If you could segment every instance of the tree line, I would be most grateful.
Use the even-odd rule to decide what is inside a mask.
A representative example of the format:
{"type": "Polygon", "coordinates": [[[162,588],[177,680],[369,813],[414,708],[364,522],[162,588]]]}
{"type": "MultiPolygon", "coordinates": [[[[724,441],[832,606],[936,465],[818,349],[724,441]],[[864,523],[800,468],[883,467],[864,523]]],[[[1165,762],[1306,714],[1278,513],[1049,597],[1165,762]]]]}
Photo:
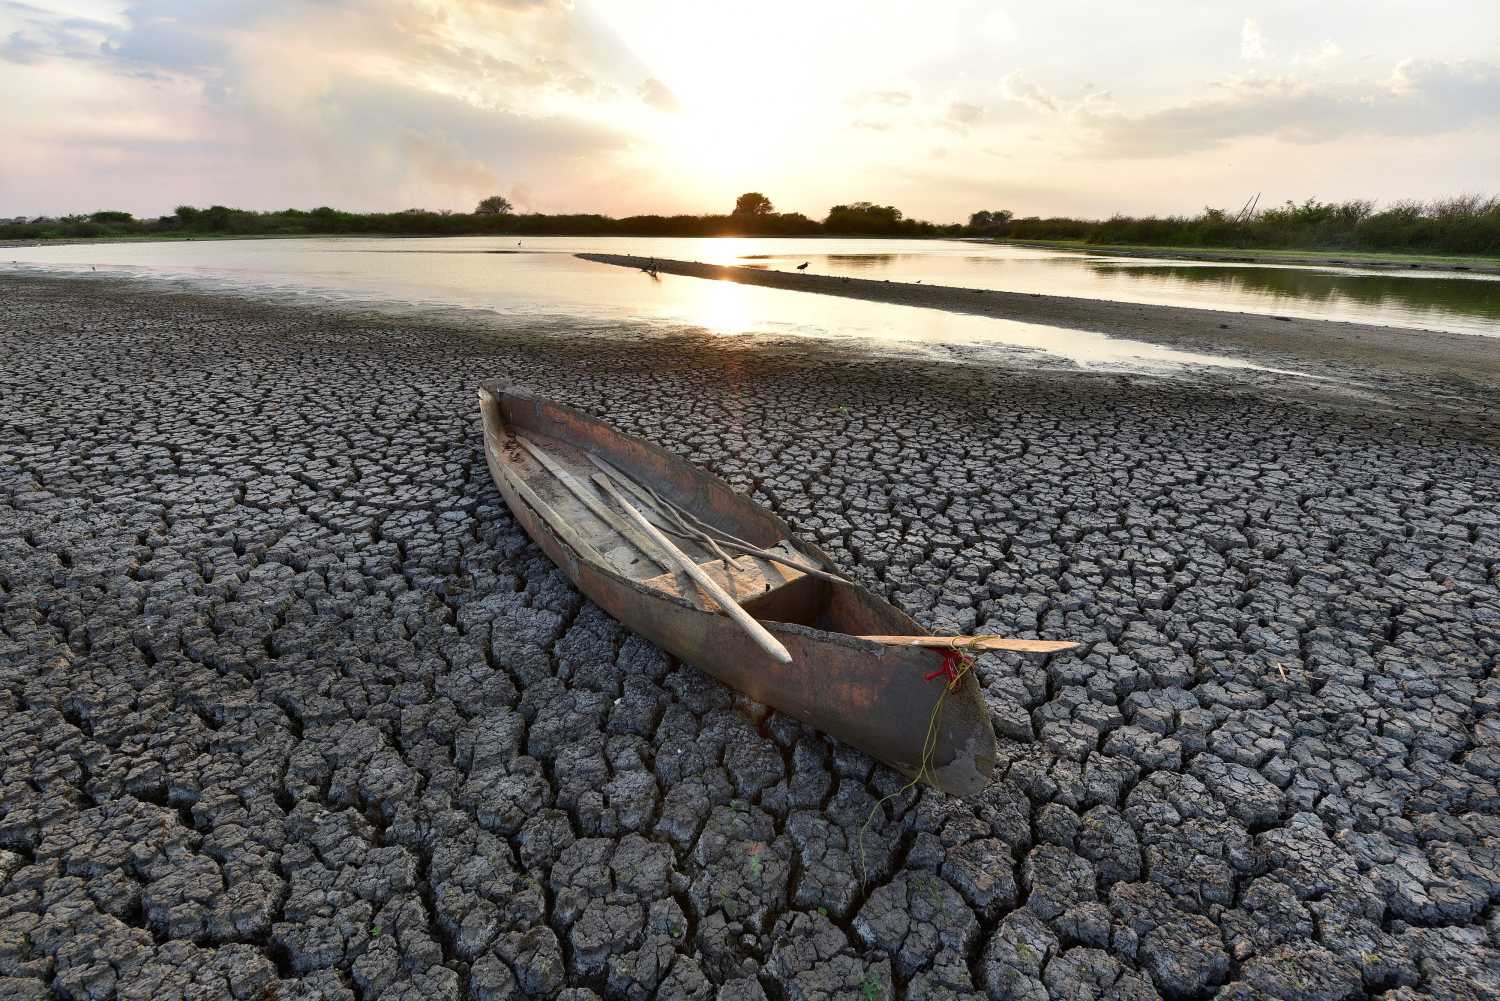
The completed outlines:
{"type": "Polygon", "coordinates": [[[971,230],[978,222],[986,235],[1018,240],[1075,241],[1098,245],[1371,251],[1500,256],[1500,196],[1468,195],[1428,201],[1404,200],[1381,207],[1369,200],[1325,202],[1314,199],[1263,209],[1226,210],[1208,207],[1195,216],[1137,217],[1118,215],[1100,221],[1062,217],[995,218],[998,214],[977,213],[971,220],[971,230]]]}
{"type": "Polygon", "coordinates": [[[171,237],[348,235],[417,236],[530,235],[535,236],[853,236],[922,237],[963,235],[966,227],[909,219],[896,207],[860,201],[834,206],[822,221],[794,212],[777,212],[765,194],[750,191],[739,198],[733,211],[725,214],[636,215],[618,218],[594,213],[564,214],[518,213],[503,195],[484,199],[469,213],[413,209],[397,212],[354,213],[323,206],[309,210],[252,211],[217,205],[206,208],[181,205],[172,214],[153,219],[137,218],[127,212],[103,211],[69,217],[0,220],[0,239],[30,239],[153,236],[171,237]]]}
{"type": "Polygon", "coordinates": [[[217,205],[205,208],[182,205],[171,215],[141,220],[126,212],[107,211],[57,218],[0,220],[0,240],[65,238],[353,235],[388,236],[631,236],[692,237],[743,236],[958,237],[1077,242],[1097,245],[1377,251],[1500,256],[1500,196],[1465,196],[1429,201],[1400,201],[1381,208],[1370,200],[1287,202],[1278,207],[1233,211],[1207,207],[1200,214],[1138,217],[1118,215],[1102,220],[1034,216],[1017,218],[1007,209],[977,211],[964,223],[941,224],[908,218],[898,208],[862,200],[833,206],[821,221],[796,212],[779,212],[763,192],[746,192],[726,214],[633,215],[619,218],[593,213],[563,214],[518,213],[504,196],[486,197],[469,213],[415,209],[386,213],[353,213],[325,207],[310,210],[252,211],[217,205]]]}

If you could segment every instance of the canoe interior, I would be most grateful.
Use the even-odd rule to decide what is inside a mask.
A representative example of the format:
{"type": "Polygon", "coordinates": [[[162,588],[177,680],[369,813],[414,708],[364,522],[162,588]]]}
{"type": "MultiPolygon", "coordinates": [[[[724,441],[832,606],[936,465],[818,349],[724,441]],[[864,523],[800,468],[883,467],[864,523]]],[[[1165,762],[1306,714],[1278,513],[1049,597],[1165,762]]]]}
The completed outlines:
{"type": "MultiPolygon", "coordinates": [[[[561,522],[605,569],[706,610],[717,610],[713,602],[624,518],[598,491],[591,479],[602,471],[590,454],[602,459],[629,482],[644,486],[712,527],[755,546],[781,553],[797,562],[838,574],[837,568],[819,551],[798,541],[784,522],[685,462],[569,411],[529,397],[504,394],[496,396],[500,418],[494,431],[501,464],[545,503],[544,518],[550,523],[561,522]],[[592,504],[579,495],[589,493],[592,504]]],[[[911,618],[859,588],[829,581],[741,551],[712,549],[699,541],[669,532],[669,537],[719,584],[728,588],[756,618],[852,635],[926,632],[911,618]],[[722,556],[730,556],[737,566],[728,574],[722,556]]],[[[659,529],[675,527],[643,497],[622,491],[659,529]]]]}

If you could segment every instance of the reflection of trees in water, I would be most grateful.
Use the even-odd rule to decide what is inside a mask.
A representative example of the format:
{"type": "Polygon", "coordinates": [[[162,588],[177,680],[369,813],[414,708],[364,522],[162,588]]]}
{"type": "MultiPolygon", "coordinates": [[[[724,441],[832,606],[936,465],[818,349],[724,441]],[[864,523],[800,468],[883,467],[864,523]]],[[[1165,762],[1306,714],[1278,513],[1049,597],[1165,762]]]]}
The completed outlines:
{"type": "Polygon", "coordinates": [[[902,258],[920,256],[916,255],[888,254],[829,254],[826,258],[830,264],[835,264],[854,269],[872,269],[888,267],[902,258]]]}
{"type": "Polygon", "coordinates": [[[1324,304],[1355,303],[1365,306],[1394,308],[1417,312],[1435,310],[1500,319],[1500,282],[1460,279],[1349,275],[1291,269],[1158,266],[1142,266],[1096,263],[1089,266],[1100,276],[1148,279],[1166,279],[1190,285],[1215,287],[1227,291],[1324,304]]]}
{"type": "MultiPolygon", "coordinates": [[[[920,257],[922,255],[900,254],[830,254],[821,256],[830,264],[840,265],[852,269],[870,269],[888,267],[899,259],[920,257]]],[[[816,259],[818,255],[752,254],[739,255],[737,260],[742,262],[757,261],[798,261],[816,259]]],[[[766,264],[744,264],[743,266],[765,268],[771,266],[766,264]]]]}

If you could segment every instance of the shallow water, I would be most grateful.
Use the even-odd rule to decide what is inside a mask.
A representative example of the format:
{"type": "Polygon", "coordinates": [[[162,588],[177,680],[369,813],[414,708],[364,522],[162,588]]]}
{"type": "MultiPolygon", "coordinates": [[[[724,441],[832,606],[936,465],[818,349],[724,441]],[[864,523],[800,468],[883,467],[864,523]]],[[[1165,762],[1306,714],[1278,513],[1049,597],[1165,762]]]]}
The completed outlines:
{"type": "Polygon", "coordinates": [[[839,249],[811,255],[785,251],[755,253],[733,263],[787,270],[809,260],[809,271],[845,276],[1175,306],[1183,306],[1500,336],[1500,276],[1334,267],[1171,261],[940,241],[850,251],[839,249]]]}
{"type": "MultiPolygon", "coordinates": [[[[1318,291],[1295,300],[1308,307],[1299,314],[1392,323],[1441,311],[1443,297],[1430,295],[1403,313],[1386,296],[1369,299],[1328,290],[1328,283],[1365,281],[1459,284],[1471,295],[1452,299],[1481,312],[1493,305],[1500,316],[1500,282],[1326,273],[1304,269],[1213,268],[1134,260],[1105,260],[1050,251],[941,241],[558,238],[319,239],[80,244],[6,249],[0,255],[6,266],[97,272],[284,299],[309,297],[345,303],[456,307],[495,311],[507,317],[571,316],[599,322],[640,322],[663,327],[692,326],[723,334],[753,333],[865,339],[933,345],[976,344],[1055,355],[1076,364],[1156,367],[1192,364],[1250,367],[1246,362],[1079,331],[916,308],[672,276],[654,280],[638,271],[580,261],[575,252],[635,253],[669,258],[789,269],[806,260],[812,272],[930,283],[1295,314],[1285,302],[1301,287],[1318,291]],[[1299,275],[1274,287],[1226,275],[1243,272],[1299,275]]],[[[1483,332],[1496,333],[1495,323],[1486,319],[1483,332]]]]}

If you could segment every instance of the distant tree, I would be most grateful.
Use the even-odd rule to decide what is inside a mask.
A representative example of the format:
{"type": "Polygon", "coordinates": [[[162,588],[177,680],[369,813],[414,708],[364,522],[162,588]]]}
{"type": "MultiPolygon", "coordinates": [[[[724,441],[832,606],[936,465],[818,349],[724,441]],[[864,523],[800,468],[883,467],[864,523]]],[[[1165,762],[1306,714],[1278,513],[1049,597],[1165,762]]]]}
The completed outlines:
{"type": "Polygon", "coordinates": [[[732,215],[737,216],[766,216],[774,213],[774,207],[770,199],[760,192],[747,192],[738,197],[732,215]]]}
{"type": "Polygon", "coordinates": [[[198,217],[199,223],[205,228],[212,231],[222,231],[228,229],[231,211],[228,207],[221,205],[213,205],[208,209],[201,212],[198,217]]]}
{"type": "Polygon", "coordinates": [[[859,201],[854,203],[832,206],[824,225],[830,233],[868,234],[882,234],[900,232],[903,213],[893,206],[882,206],[866,201],[859,201]]]}
{"type": "Polygon", "coordinates": [[[90,218],[93,222],[100,223],[127,223],[133,221],[133,216],[131,213],[122,211],[98,211],[91,214],[90,218]]]}
{"type": "Polygon", "coordinates": [[[982,210],[971,214],[967,228],[971,233],[983,235],[1002,232],[1013,217],[1013,213],[1008,210],[982,210]]]}
{"type": "Polygon", "coordinates": [[[512,202],[500,195],[494,195],[481,200],[474,211],[475,215],[501,215],[510,214],[513,210],[512,202]]]}

